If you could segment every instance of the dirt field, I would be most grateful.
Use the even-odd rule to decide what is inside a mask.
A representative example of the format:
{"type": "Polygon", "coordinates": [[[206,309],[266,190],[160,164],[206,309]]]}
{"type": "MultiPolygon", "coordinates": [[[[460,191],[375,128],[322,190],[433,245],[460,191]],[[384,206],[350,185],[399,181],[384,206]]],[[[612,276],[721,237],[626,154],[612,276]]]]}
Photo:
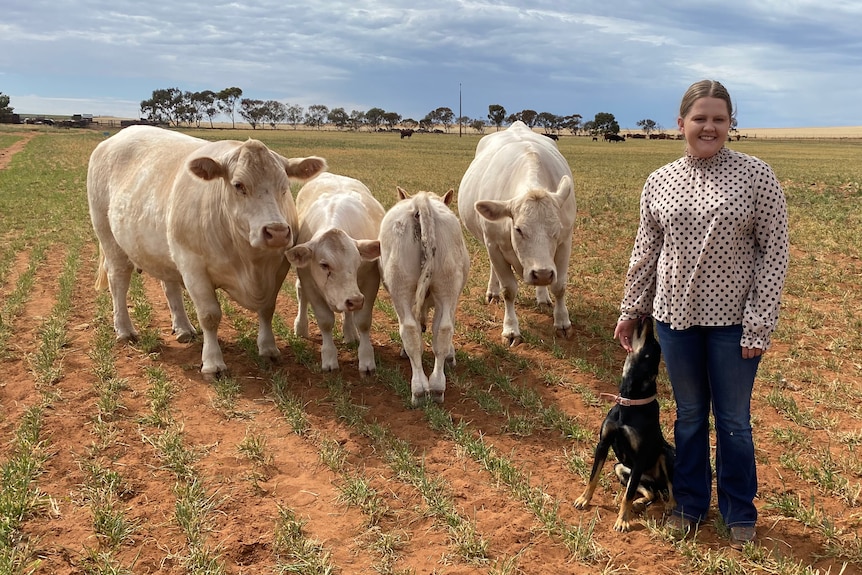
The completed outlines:
{"type": "MultiPolygon", "coordinates": [[[[745,573],[749,567],[744,553],[732,551],[713,517],[702,526],[695,543],[672,543],[661,529],[662,503],[649,508],[628,534],[612,532],[621,487],[606,480],[585,512],[571,506],[584,487],[575,462],[590,462],[595,433],[608,406],[598,400],[586,405],[583,397],[615,390],[561,359],[577,348],[597,357],[613,354],[614,364],[622,366],[624,352],[609,346],[610,333],[583,332],[577,309],[571,315],[578,332],[573,341],[549,343],[552,319],[546,311],[520,302],[520,321],[543,338],[509,350],[489,346],[477,333],[496,340],[503,320],[500,305],[481,306],[485,278],[474,282],[459,318],[459,354],[465,354],[445,395],[445,410],[468,436],[490,448],[496,465],[483,464],[458,437],[433,426],[424,410],[411,409],[394,376],[409,380],[409,362],[401,359],[389,336],[398,327],[386,314],[376,314],[373,338],[380,374],[364,379],[355,372],[355,350],[339,344],[342,372],[328,377],[302,364],[299,347],[283,346],[283,360],[274,369],[259,365],[241,344],[251,318],[242,312],[224,319],[219,333],[226,360],[240,386],[232,406],[226,408],[213,386],[199,375],[201,343],[180,344],[170,335],[170,317],[158,282],[144,277],[144,292],[154,311],[149,325],[160,331],[161,344],[156,354],[120,344],[113,349],[117,374],[125,383],[106,447],[98,440],[93,348],[100,320],[92,287],[96,253],[89,243],[80,254],[61,378],[56,384],[56,397],[44,414],[44,433],[51,455],[37,483],[53,502],[24,526],[39,557],[32,572],[61,575],[90,573],[98,551],[109,549],[94,533],[94,517],[85,495],[88,462],[118,470],[123,478],[120,506],[136,528],[130,538],[111,551],[119,564],[137,574],[186,574],[187,542],[176,522],[178,477],[159,455],[152,440],[165,431],[147,422],[152,409],[150,370],[162,369],[175,388],[169,410],[186,446],[195,454],[194,468],[212,505],[206,526],[208,547],[219,555],[227,574],[324,573],[299,566],[279,571],[274,551],[274,525],[281,509],[288,508],[305,522],[302,532],[329,552],[334,574],[394,573],[463,575],[481,573],[543,575],[611,573],[675,574],[695,572],[686,558],[697,554],[699,573],[745,573]],[[488,548],[483,557],[465,559],[452,520],[430,503],[427,494],[393,462],[392,445],[408,445],[412,464],[439,483],[461,521],[470,523],[488,548]],[[283,376],[307,413],[308,430],[296,434],[273,395],[273,374],[283,376]],[[353,477],[365,478],[385,508],[379,517],[343,501],[345,484],[353,477]],[[547,421],[523,432],[515,425],[560,412],[592,435],[574,439],[547,421]],[[472,377],[483,369],[509,378],[514,390],[473,388],[472,377]],[[239,448],[249,437],[264,438],[266,457],[254,462],[239,448]],[[580,559],[560,533],[581,531],[588,533],[580,559]],[[333,466],[321,454],[327,445],[344,454],[343,465],[333,466]],[[374,422],[386,428],[386,440],[374,434],[374,422]],[[516,477],[504,473],[505,461],[515,463],[516,477]],[[489,408],[477,398],[486,398],[497,407],[489,408]],[[350,414],[361,413],[359,424],[350,414]]],[[[787,450],[786,444],[758,437],[760,484],[759,552],[811,568],[755,572],[858,574],[861,566],[830,557],[820,532],[766,506],[777,493],[795,493],[828,516],[842,518],[842,527],[860,529],[862,514],[831,497],[809,502],[810,484],[776,464],[787,450]]],[[[58,297],[57,280],[70,253],[54,246],[36,272],[34,286],[14,327],[13,355],[0,363],[0,435],[5,449],[25,409],[37,403],[32,365],[43,320],[51,314],[58,297]]],[[[758,390],[754,409],[758,429],[770,430],[784,418],[764,400],[769,389],[758,390]]],[[[27,269],[30,253],[26,248],[17,256],[0,291],[4,298],[27,269]]],[[[296,300],[283,295],[277,313],[292,326],[296,300]]],[[[26,144],[26,140],[0,152],[0,169],[26,144]]],[[[320,337],[312,322],[311,365],[318,364],[320,337]]],[[[846,428],[859,428],[858,419],[836,412],[846,428]]],[[[779,343],[772,353],[782,357],[788,345],[779,343]]],[[[671,429],[672,415],[664,408],[665,427],[671,429]]]]}

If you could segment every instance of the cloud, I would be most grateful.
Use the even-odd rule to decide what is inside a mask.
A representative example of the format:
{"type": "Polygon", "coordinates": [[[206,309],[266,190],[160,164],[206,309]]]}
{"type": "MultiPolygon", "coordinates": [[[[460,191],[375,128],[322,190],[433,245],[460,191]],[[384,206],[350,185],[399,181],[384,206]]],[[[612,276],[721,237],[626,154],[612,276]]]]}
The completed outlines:
{"type": "Polygon", "coordinates": [[[313,104],[362,110],[378,107],[417,119],[439,106],[464,106],[463,115],[484,119],[489,104],[502,104],[510,113],[524,109],[590,117],[600,112],[613,113],[624,128],[645,117],[672,126],[681,93],[689,83],[708,76],[725,82],[738,105],[740,125],[757,127],[862,124],[856,103],[861,87],[862,44],[856,26],[862,15],[862,5],[846,0],[826,4],[805,0],[755,0],[744,5],[708,0],[683,7],[667,0],[644,3],[616,0],[599,5],[584,1],[442,0],[429,7],[401,0],[368,0],[282,3],[266,0],[235,2],[88,0],[73,3],[33,0],[9,7],[0,26],[0,50],[9,56],[0,69],[0,90],[10,96],[17,111],[137,116],[140,101],[150,97],[153,90],[174,87],[191,91],[239,86],[247,97],[277,100],[306,107],[313,104]]]}

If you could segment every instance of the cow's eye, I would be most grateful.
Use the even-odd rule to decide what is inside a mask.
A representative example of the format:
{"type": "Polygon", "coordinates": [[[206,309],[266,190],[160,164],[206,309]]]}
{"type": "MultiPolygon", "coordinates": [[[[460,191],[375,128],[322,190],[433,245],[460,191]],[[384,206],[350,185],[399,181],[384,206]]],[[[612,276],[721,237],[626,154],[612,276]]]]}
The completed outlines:
{"type": "Polygon", "coordinates": [[[516,233],[520,236],[523,236],[523,232],[521,228],[518,226],[517,225],[514,229],[516,233]]]}
{"type": "Polygon", "coordinates": [[[234,184],[235,190],[239,193],[243,195],[247,195],[247,191],[245,185],[241,182],[237,182],[235,183],[234,184]]]}
{"type": "Polygon", "coordinates": [[[326,274],[330,273],[330,268],[329,264],[325,262],[321,262],[320,265],[321,270],[323,270],[326,274]]]}

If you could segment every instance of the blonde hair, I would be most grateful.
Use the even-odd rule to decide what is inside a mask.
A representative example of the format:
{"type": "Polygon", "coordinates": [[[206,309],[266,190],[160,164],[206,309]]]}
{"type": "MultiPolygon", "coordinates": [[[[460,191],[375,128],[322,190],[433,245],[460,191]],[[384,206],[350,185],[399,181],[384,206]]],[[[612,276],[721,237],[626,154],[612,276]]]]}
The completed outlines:
{"type": "Polygon", "coordinates": [[[735,114],[731,98],[728,91],[720,82],[713,80],[701,80],[691,85],[687,90],[683,96],[680,106],[679,114],[681,118],[685,118],[690,111],[696,100],[705,97],[711,97],[720,99],[726,101],[729,116],[732,120],[735,114]]]}

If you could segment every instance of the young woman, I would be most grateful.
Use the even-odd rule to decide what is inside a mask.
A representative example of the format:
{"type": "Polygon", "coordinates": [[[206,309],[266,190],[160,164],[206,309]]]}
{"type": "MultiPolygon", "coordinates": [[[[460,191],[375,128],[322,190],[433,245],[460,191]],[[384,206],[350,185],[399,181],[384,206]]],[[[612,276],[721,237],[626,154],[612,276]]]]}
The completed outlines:
{"type": "Polygon", "coordinates": [[[685,156],[654,171],[645,182],[640,202],[640,222],[628,270],[621,312],[614,334],[626,350],[631,352],[631,337],[637,317],[653,315],[677,407],[674,431],[676,450],[673,488],[676,504],[667,523],[684,534],[706,518],[712,493],[709,433],[709,417],[712,410],[716,432],[715,465],[719,512],[730,531],[732,547],[740,547],[755,538],[757,478],[750,415],[751,394],[761,355],[768,349],[778,318],[782,290],[788,266],[788,236],[786,203],[782,189],[769,165],[758,159],[725,147],[734,112],[730,95],[721,83],[705,79],[690,86],[682,98],[677,125],[686,142],[685,156]]]}

